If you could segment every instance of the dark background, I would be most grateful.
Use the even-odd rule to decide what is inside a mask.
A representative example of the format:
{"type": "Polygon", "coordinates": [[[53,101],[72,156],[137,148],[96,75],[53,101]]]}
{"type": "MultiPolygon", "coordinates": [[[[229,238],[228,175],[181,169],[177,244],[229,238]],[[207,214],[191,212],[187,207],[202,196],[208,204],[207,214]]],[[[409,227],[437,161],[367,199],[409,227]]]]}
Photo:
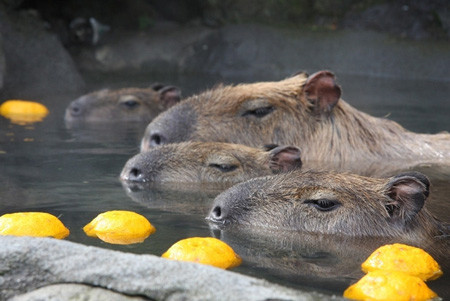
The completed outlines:
{"type": "Polygon", "coordinates": [[[353,74],[384,77],[449,81],[450,15],[448,0],[363,1],[299,0],[276,1],[272,0],[203,1],[199,0],[114,0],[104,1],[72,0],[62,1],[40,0],[0,0],[0,102],[8,98],[37,98],[47,94],[70,93],[81,94],[90,89],[95,81],[106,76],[136,76],[144,74],[157,74],[162,78],[182,74],[211,74],[223,82],[229,77],[250,81],[284,78],[300,70],[311,72],[327,68],[338,74],[353,74]],[[94,30],[90,18],[100,23],[98,40],[93,38],[94,30]]]}

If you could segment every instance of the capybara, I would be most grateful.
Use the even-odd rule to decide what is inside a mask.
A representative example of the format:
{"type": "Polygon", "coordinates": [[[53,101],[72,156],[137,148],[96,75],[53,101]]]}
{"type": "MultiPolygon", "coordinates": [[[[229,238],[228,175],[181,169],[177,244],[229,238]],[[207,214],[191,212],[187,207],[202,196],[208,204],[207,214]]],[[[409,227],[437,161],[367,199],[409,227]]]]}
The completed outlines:
{"type": "Polygon", "coordinates": [[[382,174],[391,169],[396,170],[400,167],[414,166],[420,163],[450,163],[450,133],[428,134],[419,134],[408,131],[395,122],[384,118],[377,118],[359,111],[340,99],[341,89],[336,83],[334,75],[328,71],[321,71],[309,76],[302,73],[278,82],[263,82],[230,86],[219,86],[213,89],[186,99],[160,115],[149,124],[141,144],[141,151],[157,145],[189,140],[198,141],[215,141],[237,143],[252,146],[268,144],[293,145],[301,146],[303,154],[304,168],[329,169],[340,171],[350,171],[365,175],[373,175],[382,174]]]}
{"type": "Polygon", "coordinates": [[[167,86],[160,84],[155,84],[147,88],[135,88],[105,89],[93,92],[78,98],[70,103],[65,112],[65,120],[67,124],[76,123],[88,123],[109,122],[132,121],[149,122],[161,112],[176,104],[180,100],[181,96],[180,90],[173,86],[167,86]]]}
{"type": "Polygon", "coordinates": [[[371,178],[353,174],[318,171],[295,171],[287,173],[253,179],[235,185],[216,197],[208,219],[216,224],[225,226],[235,224],[266,228],[303,231],[311,233],[357,236],[399,237],[417,239],[448,235],[448,225],[441,222],[432,216],[424,206],[429,193],[430,180],[424,175],[417,172],[402,173],[390,178],[371,178]]]}
{"type": "Polygon", "coordinates": [[[216,142],[185,142],[163,145],[140,153],[129,160],[125,165],[120,176],[121,180],[136,182],[184,182],[207,183],[212,182],[235,183],[256,177],[287,171],[301,167],[300,151],[297,147],[269,145],[264,148],[254,148],[242,145],[216,142]]]}

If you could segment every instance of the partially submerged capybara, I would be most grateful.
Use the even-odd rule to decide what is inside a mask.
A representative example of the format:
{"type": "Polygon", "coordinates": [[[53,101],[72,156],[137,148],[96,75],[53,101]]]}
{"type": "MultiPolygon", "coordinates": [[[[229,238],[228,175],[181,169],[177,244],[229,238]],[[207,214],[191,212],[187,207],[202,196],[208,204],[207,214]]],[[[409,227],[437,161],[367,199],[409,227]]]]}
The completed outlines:
{"type": "Polygon", "coordinates": [[[287,171],[301,167],[300,149],[292,146],[279,146],[271,145],[263,149],[234,144],[215,142],[185,142],[163,145],[139,154],[130,159],[125,165],[120,176],[121,180],[136,182],[184,182],[207,183],[213,182],[236,183],[255,177],[287,171]]]}
{"type": "Polygon", "coordinates": [[[179,102],[181,95],[179,89],[173,86],[165,86],[161,84],[155,84],[148,88],[133,88],[111,89],[105,89],[93,92],[82,96],[70,103],[65,112],[65,119],[66,123],[84,123],[103,122],[134,121],[149,122],[161,112],[179,102]]]}
{"type": "Polygon", "coordinates": [[[309,76],[302,73],[278,82],[263,82],[230,86],[219,86],[209,91],[190,97],[160,115],[149,124],[141,144],[141,150],[145,150],[157,145],[189,140],[198,141],[215,141],[237,143],[253,146],[268,144],[298,145],[302,147],[304,168],[320,168],[354,172],[367,175],[381,174],[387,170],[399,167],[413,166],[422,162],[433,163],[450,163],[450,133],[433,134],[419,134],[408,131],[395,122],[384,118],[373,117],[354,108],[340,98],[341,89],[335,82],[335,76],[330,71],[321,71],[309,76]]]}
{"type": "Polygon", "coordinates": [[[208,218],[213,223],[225,226],[234,224],[276,229],[305,231],[311,233],[356,236],[368,236],[397,237],[417,239],[448,235],[448,225],[441,223],[430,214],[424,205],[429,193],[429,180],[423,174],[416,172],[403,173],[390,178],[372,178],[351,174],[320,171],[294,171],[288,173],[252,179],[234,186],[217,196],[208,218]]]}

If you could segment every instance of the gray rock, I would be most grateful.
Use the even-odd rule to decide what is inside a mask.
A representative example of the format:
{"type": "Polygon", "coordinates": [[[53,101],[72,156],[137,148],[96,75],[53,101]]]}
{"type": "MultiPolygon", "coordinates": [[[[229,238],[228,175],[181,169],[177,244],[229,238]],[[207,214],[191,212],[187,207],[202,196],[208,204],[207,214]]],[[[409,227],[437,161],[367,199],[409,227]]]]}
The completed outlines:
{"type": "Polygon", "coordinates": [[[0,34],[0,91],[2,90],[3,86],[4,79],[5,75],[5,60],[3,48],[2,37],[1,32],[0,34]]]}
{"type": "Polygon", "coordinates": [[[373,3],[370,5],[365,4],[361,5],[359,9],[347,10],[348,12],[339,22],[341,27],[350,28],[367,29],[390,34],[396,37],[418,40],[426,40],[439,39],[448,41],[450,36],[445,24],[446,20],[446,15],[449,11],[447,2],[442,0],[416,1],[386,1],[379,3],[373,3]]]}
{"type": "Polygon", "coordinates": [[[145,298],[128,296],[108,290],[103,288],[99,288],[81,284],[56,284],[43,287],[27,293],[13,297],[9,301],[42,301],[40,300],[53,301],[67,300],[76,301],[138,301],[149,300],[145,298]]]}
{"type": "Polygon", "coordinates": [[[77,69],[72,59],[57,37],[46,29],[44,23],[35,11],[26,11],[16,12],[0,7],[0,33],[3,39],[3,51],[5,62],[5,73],[8,75],[3,78],[3,97],[36,97],[37,92],[41,96],[51,93],[54,95],[61,93],[79,91],[84,88],[84,82],[77,69]]]}
{"type": "MultiPolygon", "coordinates": [[[[84,284],[110,290],[130,296],[138,296],[156,300],[266,300],[270,299],[283,300],[328,300],[333,299],[339,300],[343,298],[332,296],[326,296],[316,293],[307,293],[273,284],[267,281],[204,265],[186,262],[171,261],[152,255],[138,255],[92,247],[65,241],[47,238],[38,238],[2,236],[0,242],[0,299],[4,300],[14,296],[35,290],[40,287],[63,283],[84,284]]],[[[43,292],[44,296],[52,296],[53,292],[43,292]]]]}
{"type": "MultiPolygon", "coordinates": [[[[85,49],[75,58],[81,69],[89,71],[114,72],[130,71],[137,72],[152,72],[175,73],[182,71],[185,61],[189,59],[193,54],[192,45],[208,36],[211,30],[203,27],[190,28],[184,29],[173,24],[164,24],[148,34],[138,33],[131,33],[121,36],[116,36],[111,38],[112,42],[93,48],[85,49]]],[[[202,65],[197,71],[203,71],[202,65]]]]}
{"type": "Polygon", "coordinates": [[[144,72],[162,72],[176,74],[212,74],[217,76],[258,80],[263,79],[279,79],[299,71],[314,72],[318,70],[328,69],[338,74],[346,74],[407,79],[450,80],[450,76],[448,72],[450,44],[430,41],[426,45],[411,41],[397,40],[386,34],[359,30],[325,31],[318,32],[283,29],[260,25],[237,24],[214,29],[196,26],[156,28],[144,34],[130,34],[123,38],[112,38],[113,41],[95,49],[86,49],[76,59],[81,69],[90,71],[117,72],[129,70],[144,72]]]}
{"type": "Polygon", "coordinates": [[[450,80],[447,68],[450,64],[450,44],[429,42],[426,47],[420,43],[395,40],[385,34],[366,31],[352,31],[320,32],[283,30],[257,25],[229,25],[213,33],[206,39],[198,42],[194,47],[193,55],[187,65],[190,72],[196,68],[204,68],[203,72],[210,72],[226,76],[237,76],[257,78],[262,75],[266,78],[279,79],[299,71],[314,72],[318,70],[328,69],[338,74],[368,75],[378,77],[388,77],[408,79],[450,80]]]}

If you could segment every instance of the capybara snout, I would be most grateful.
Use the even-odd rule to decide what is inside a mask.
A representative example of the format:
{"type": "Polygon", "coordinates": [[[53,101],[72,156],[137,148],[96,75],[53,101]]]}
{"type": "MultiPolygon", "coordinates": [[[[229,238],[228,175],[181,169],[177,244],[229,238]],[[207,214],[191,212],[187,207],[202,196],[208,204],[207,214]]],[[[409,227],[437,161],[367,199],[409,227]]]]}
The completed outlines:
{"type": "MultiPolygon", "coordinates": [[[[152,123],[152,127],[148,126],[141,142],[141,151],[147,151],[153,147],[155,147],[166,144],[186,141],[190,140],[191,134],[195,129],[197,116],[195,112],[188,103],[179,103],[181,104],[170,109],[169,118],[160,119],[156,118],[152,123]]],[[[203,142],[208,140],[199,140],[203,142]]],[[[209,140],[213,142],[217,140],[209,140]]]]}

